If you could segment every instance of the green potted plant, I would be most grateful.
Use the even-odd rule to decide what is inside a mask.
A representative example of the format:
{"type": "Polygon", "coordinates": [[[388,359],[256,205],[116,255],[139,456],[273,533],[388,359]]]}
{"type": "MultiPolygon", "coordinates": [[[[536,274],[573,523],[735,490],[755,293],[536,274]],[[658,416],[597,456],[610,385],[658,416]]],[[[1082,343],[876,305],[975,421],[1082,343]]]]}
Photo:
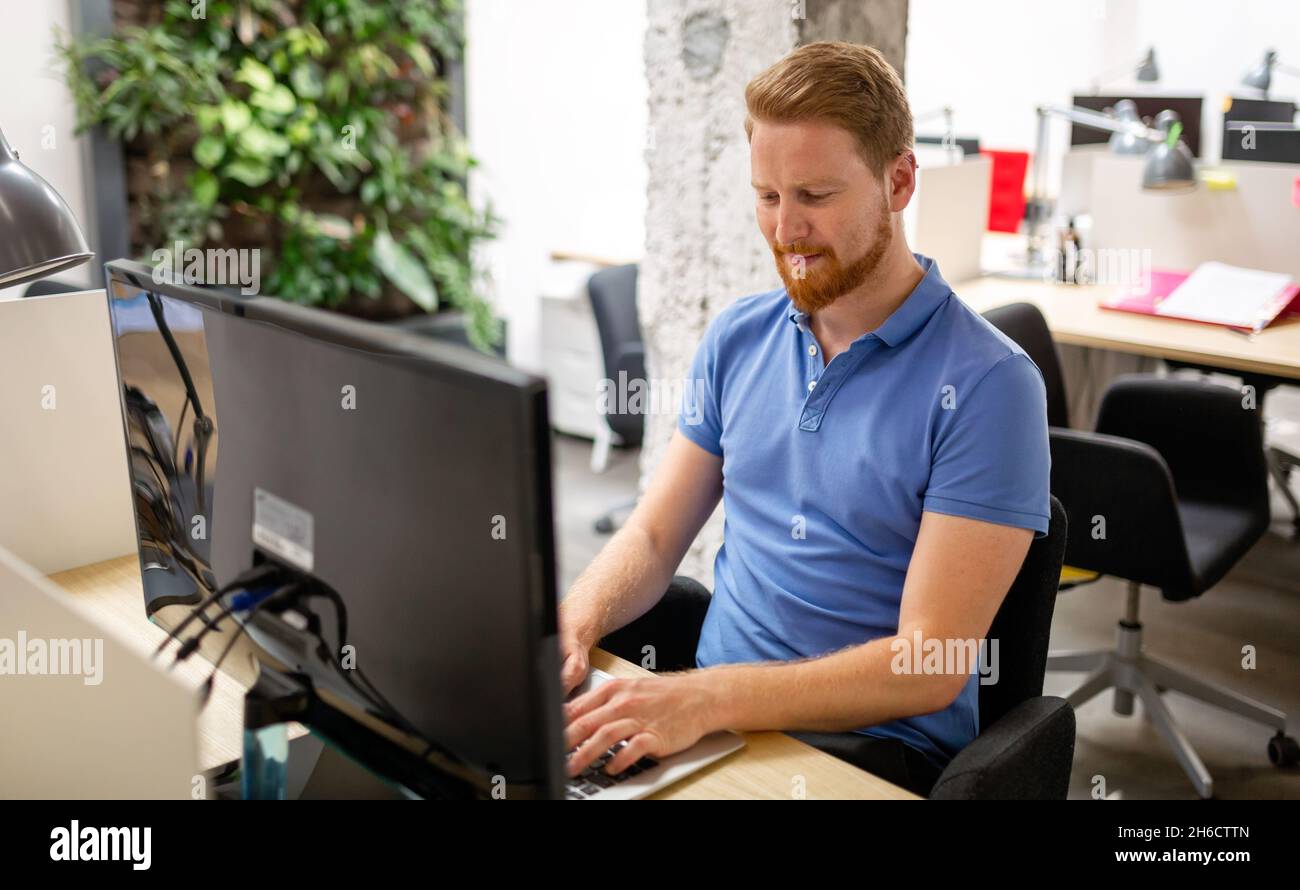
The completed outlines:
{"type": "Polygon", "coordinates": [[[107,36],[57,37],[57,51],[78,112],[78,130],[101,127],[124,147],[132,249],[147,259],[159,247],[258,249],[264,294],[384,321],[452,309],[463,313],[466,338],[482,350],[501,342],[501,323],[481,294],[482,274],[473,267],[473,246],[494,236],[499,221],[489,208],[475,208],[466,195],[466,178],[475,161],[447,112],[446,64],[463,48],[459,0],[172,0],[157,5],[117,0],[114,31],[107,36]]]}

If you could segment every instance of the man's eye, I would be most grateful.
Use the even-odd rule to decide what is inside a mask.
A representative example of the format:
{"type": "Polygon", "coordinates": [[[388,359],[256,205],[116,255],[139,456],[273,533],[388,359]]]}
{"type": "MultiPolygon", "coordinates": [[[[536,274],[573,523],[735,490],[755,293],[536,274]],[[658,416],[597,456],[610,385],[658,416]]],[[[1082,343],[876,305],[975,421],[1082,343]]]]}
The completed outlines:
{"type": "Polygon", "coordinates": [[[811,201],[820,201],[830,196],[830,193],[823,193],[819,194],[809,193],[805,193],[805,198],[811,201]]]}
{"type": "Polygon", "coordinates": [[[771,193],[760,195],[760,200],[766,203],[771,203],[777,200],[778,196],[774,193],[771,193]]]}

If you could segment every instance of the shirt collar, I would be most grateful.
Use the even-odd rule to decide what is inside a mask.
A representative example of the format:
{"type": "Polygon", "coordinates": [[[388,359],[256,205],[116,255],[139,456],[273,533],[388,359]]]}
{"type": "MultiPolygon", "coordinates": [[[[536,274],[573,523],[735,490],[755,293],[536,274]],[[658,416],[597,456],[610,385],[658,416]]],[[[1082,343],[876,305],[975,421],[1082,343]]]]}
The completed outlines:
{"type": "MultiPolygon", "coordinates": [[[[922,279],[901,305],[875,330],[863,335],[862,339],[875,336],[890,347],[898,346],[921,328],[953,292],[941,275],[937,263],[931,258],[914,253],[914,257],[925,273],[922,279]]],[[[808,331],[809,314],[797,309],[791,301],[787,317],[802,331],[808,331]]]]}

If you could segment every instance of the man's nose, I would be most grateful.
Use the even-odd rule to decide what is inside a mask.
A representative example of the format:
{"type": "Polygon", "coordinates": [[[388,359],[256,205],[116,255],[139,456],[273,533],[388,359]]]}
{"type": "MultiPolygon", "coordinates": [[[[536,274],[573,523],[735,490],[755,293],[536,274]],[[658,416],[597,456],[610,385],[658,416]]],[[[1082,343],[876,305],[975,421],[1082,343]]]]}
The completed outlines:
{"type": "Polygon", "coordinates": [[[788,245],[806,238],[809,233],[809,226],[799,207],[784,203],[778,211],[778,219],[776,231],[776,238],[779,243],[788,245]]]}

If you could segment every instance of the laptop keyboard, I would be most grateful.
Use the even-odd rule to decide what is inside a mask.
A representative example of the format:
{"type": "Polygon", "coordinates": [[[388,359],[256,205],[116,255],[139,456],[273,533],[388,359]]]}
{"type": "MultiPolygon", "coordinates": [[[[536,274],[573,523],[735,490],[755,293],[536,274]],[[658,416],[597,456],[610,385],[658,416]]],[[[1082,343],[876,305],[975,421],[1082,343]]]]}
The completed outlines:
{"type": "Polygon", "coordinates": [[[611,787],[658,765],[658,761],[650,757],[643,757],[624,771],[616,775],[605,773],[604,766],[626,745],[626,741],[620,741],[597,758],[580,774],[567,780],[565,798],[571,800],[587,799],[598,794],[604,789],[611,787]]]}

